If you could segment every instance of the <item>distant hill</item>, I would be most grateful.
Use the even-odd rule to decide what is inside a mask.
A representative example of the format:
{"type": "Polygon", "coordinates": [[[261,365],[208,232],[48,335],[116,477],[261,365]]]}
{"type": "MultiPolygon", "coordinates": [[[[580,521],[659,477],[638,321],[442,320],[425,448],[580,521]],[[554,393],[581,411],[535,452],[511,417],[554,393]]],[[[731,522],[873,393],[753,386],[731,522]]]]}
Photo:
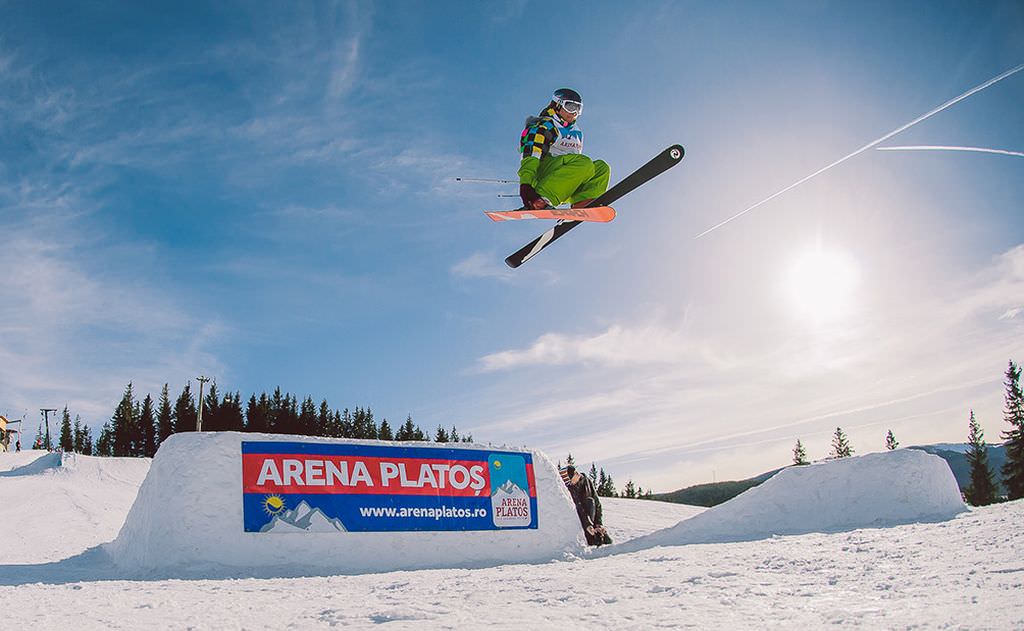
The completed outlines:
{"type": "MultiPolygon", "coordinates": [[[[783,468],[779,468],[748,479],[696,485],[665,493],[653,494],[653,499],[696,506],[712,507],[729,500],[750,488],[757,486],[772,477],[783,468]]],[[[966,457],[968,445],[956,443],[938,443],[940,444],[907,447],[939,456],[947,461],[961,489],[966,488],[970,482],[969,464],[966,457]]],[[[1002,484],[1000,470],[1006,459],[1005,448],[1001,445],[995,446],[989,445],[987,450],[990,466],[995,475],[998,492],[1004,496],[1006,492],[1002,484]]]]}
{"type": "Polygon", "coordinates": [[[654,494],[652,499],[696,506],[711,507],[729,500],[750,488],[757,486],[783,469],[779,468],[748,479],[737,481],[727,481],[697,485],[662,494],[654,494]]]}
{"type": "MultiPolygon", "coordinates": [[[[918,446],[912,446],[908,448],[921,450],[941,457],[947,461],[961,489],[965,489],[970,483],[970,468],[966,455],[968,444],[948,444],[941,444],[918,446]]],[[[1005,495],[1006,491],[1002,483],[1001,469],[1006,460],[1006,453],[1004,445],[987,445],[987,451],[990,468],[994,472],[997,488],[997,494],[1005,495]]]]}

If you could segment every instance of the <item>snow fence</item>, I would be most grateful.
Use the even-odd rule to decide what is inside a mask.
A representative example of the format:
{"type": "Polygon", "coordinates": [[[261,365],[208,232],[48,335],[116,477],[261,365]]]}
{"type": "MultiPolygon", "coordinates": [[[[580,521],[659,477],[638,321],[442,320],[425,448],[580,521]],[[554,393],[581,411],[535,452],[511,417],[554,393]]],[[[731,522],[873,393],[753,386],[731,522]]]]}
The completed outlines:
{"type": "Polygon", "coordinates": [[[946,520],[966,511],[957,482],[943,458],[913,449],[900,449],[892,451],[786,468],[759,486],[750,489],[729,501],[705,511],[674,526],[602,551],[606,553],[626,552],[658,546],[757,540],[777,535],[795,535],[816,532],[837,532],[918,522],[946,520]]]}
{"type": "Polygon", "coordinates": [[[125,569],[175,575],[231,575],[278,576],[377,572],[404,569],[483,567],[507,563],[543,562],[583,551],[580,524],[567,491],[553,463],[540,451],[493,448],[468,444],[402,443],[227,432],[209,433],[177,433],[162,444],[119,535],[105,547],[115,564],[125,569]]]}

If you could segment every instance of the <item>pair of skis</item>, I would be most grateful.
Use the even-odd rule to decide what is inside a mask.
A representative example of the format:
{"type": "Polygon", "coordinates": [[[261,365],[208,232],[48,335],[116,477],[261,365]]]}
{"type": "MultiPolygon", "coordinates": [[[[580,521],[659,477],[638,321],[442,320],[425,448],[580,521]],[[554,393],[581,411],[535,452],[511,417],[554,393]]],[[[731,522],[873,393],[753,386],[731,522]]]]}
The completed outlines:
{"type": "Polygon", "coordinates": [[[669,147],[590,203],[585,209],[547,209],[543,211],[507,211],[503,213],[487,212],[492,219],[499,221],[513,219],[540,218],[559,219],[553,227],[505,259],[506,264],[512,268],[516,268],[532,258],[566,233],[586,221],[612,221],[616,212],[608,205],[679,163],[685,154],[683,146],[677,144],[669,147]],[[555,213],[571,213],[577,210],[583,211],[583,217],[574,219],[569,216],[560,216],[555,213]],[[495,214],[505,214],[505,217],[497,218],[495,214]],[[545,212],[550,214],[539,216],[534,215],[545,212]],[[608,217],[603,219],[594,217],[608,217]]]}

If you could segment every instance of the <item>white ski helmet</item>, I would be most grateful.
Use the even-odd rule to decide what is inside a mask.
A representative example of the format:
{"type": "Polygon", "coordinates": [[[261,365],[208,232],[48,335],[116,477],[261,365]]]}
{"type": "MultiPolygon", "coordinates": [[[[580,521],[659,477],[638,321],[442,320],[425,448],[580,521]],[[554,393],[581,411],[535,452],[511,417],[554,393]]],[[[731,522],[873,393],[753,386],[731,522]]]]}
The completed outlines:
{"type": "Polygon", "coordinates": [[[582,114],[583,104],[581,95],[575,90],[568,88],[560,88],[553,93],[552,101],[567,112],[578,115],[582,114]]]}

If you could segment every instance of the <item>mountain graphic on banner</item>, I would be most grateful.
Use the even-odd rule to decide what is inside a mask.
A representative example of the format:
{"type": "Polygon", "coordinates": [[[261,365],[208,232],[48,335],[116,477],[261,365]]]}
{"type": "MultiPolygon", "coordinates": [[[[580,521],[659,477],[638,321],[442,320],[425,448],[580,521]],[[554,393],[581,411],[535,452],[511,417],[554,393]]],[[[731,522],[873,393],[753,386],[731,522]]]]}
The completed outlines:
{"type": "Polygon", "coordinates": [[[278,514],[266,525],[262,528],[260,532],[343,532],[348,531],[340,520],[327,517],[320,509],[309,506],[306,502],[302,500],[295,509],[285,510],[278,514]]]}
{"type": "Polygon", "coordinates": [[[502,493],[512,496],[517,496],[524,497],[527,495],[512,479],[506,481],[503,485],[496,490],[495,495],[502,493]]]}

